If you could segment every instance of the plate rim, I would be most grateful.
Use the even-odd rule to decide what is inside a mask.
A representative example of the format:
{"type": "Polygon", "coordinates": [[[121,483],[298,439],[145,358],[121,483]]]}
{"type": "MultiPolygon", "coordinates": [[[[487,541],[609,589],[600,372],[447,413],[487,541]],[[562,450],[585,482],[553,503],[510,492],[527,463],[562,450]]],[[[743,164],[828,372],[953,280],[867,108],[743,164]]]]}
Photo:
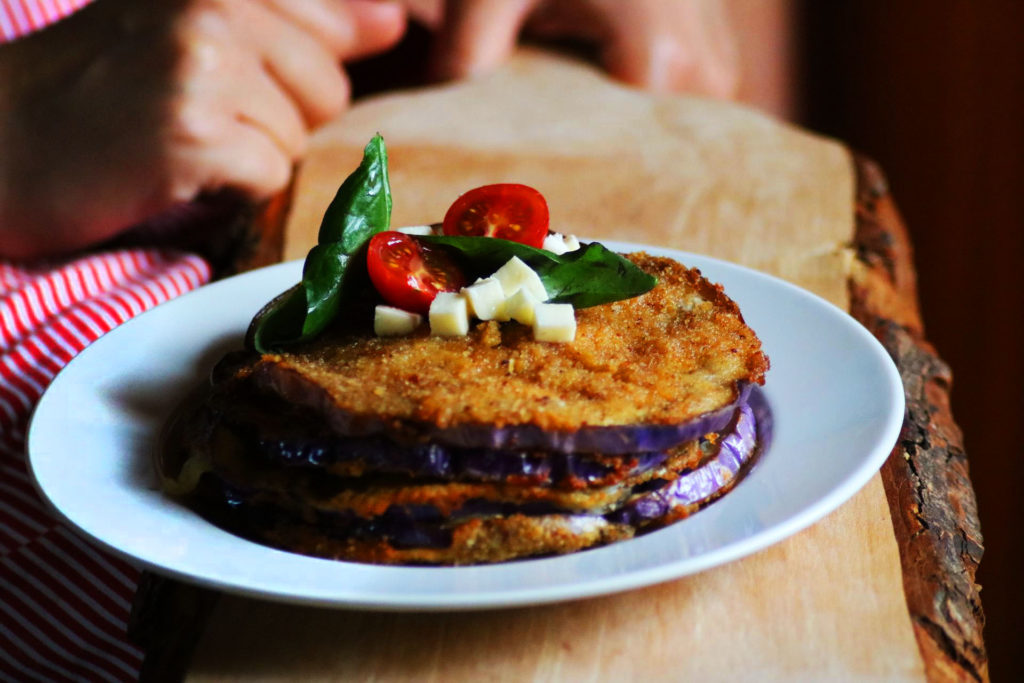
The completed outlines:
{"type": "MultiPolygon", "coordinates": [[[[33,444],[37,442],[41,414],[45,415],[50,403],[73,365],[89,362],[90,350],[119,334],[118,329],[143,325],[150,315],[171,305],[184,306],[195,295],[214,296],[215,288],[236,286],[244,278],[268,278],[278,271],[296,270],[299,277],[302,259],[278,263],[219,280],[164,303],[129,320],[105,334],[80,352],[57,374],[35,406],[26,431],[27,465],[33,485],[49,509],[75,532],[116,555],[165,576],[230,593],[286,603],[346,609],[372,609],[384,611],[458,611],[526,606],[583,599],[649,586],[688,576],[755,554],[816,523],[845,503],[867,484],[881,466],[899,437],[905,406],[902,379],[888,352],[870,332],[846,311],[814,293],[771,274],[722,259],[668,247],[602,239],[602,244],[616,251],[644,251],[676,260],[690,267],[724,269],[780,287],[844,318],[883,364],[893,405],[873,449],[843,481],[829,490],[814,503],[767,528],[700,554],[622,573],[590,577],[574,584],[505,589],[486,593],[419,593],[386,600],[379,592],[367,594],[311,594],[306,590],[271,590],[191,571],[142,557],[90,532],[70,517],[50,497],[39,478],[33,444]]],[[[300,558],[304,561],[370,569],[374,571],[407,570],[434,572],[478,571],[530,562],[557,561],[573,555],[468,567],[396,567],[350,563],[299,555],[249,542],[271,553],[300,558]]],[[[714,505],[721,505],[729,499],[727,495],[714,505]]]]}

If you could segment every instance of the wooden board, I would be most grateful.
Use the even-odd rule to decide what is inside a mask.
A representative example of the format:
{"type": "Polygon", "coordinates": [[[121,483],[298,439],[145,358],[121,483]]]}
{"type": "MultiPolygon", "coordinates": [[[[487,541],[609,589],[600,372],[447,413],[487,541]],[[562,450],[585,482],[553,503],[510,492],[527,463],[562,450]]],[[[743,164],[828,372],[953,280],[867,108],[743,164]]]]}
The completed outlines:
{"type": "Polygon", "coordinates": [[[806,134],[750,111],[730,104],[692,98],[656,97],[614,84],[595,71],[549,57],[527,53],[499,73],[473,81],[377,98],[363,103],[317,135],[298,174],[293,207],[287,222],[284,259],[301,258],[315,241],[321,216],[341,181],[359,161],[363,146],[376,131],[384,136],[389,149],[395,226],[437,222],[457,195],[469,188],[492,182],[522,182],[539,188],[549,201],[552,224],[569,233],[670,246],[742,263],[798,282],[840,306],[846,306],[848,295],[844,279],[852,252],[854,181],[849,153],[837,143],[806,134]]]}
{"type": "Polygon", "coordinates": [[[858,254],[850,280],[851,312],[888,348],[904,380],[907,411],[900,440],[881,470],[900,551],[908,605],[929,681],[987,681],[988,661],[982,633],[985,621],[975,577],[983,551],[977,504],[970,479],[962,433],[953,418],[950,403],[952,373],[925,338],[917,298],[913,255],[908,235],[880,169],[867,159],[858,158],[855,246],[858,254]]]}
{"type": "MultiPolygon", "coordinates": [[[[459,191],[486,182],[513,180],[537,185],[549,197],[555,224],[577,234],[649,242],[712,254],[773,272],[846,307],[853,257],[853,166],[846,149],[736,107],[688,98],[655,98],[614,85],[585,67],[527,53],[502,73],[473,82],[365,102],[318,137],[299,175],[285,235],[285,256],[304,255],[326,203],[372,133],[380,129],[390,144],[397,224],[435,221],[459,191]]],[[[696,576],[629,593],[560,605],[499,612],[434,616],[314,610],[231,597],[219,600],[190,672],[193,680],[221,680],[274,675],[344,680],[374,677],[393,679],[591,680],[632,678],[791,679],[881,678],[887,680],[921,680],[925,673],[907,610],[893,525],[879,477],[849,502],[817,525],[758,555],[696,576]]]]}

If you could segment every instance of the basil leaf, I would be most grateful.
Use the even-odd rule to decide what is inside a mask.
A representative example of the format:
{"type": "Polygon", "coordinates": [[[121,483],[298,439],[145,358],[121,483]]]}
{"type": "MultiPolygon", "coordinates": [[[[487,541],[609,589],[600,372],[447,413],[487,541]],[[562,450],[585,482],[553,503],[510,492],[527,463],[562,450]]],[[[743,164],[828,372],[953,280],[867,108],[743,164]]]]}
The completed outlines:
{"type": "Polygon", "coordinates": [[[361,164],[342,184],[325,213],[318,233],[318,244],[341,242],[344,253],[351,254],[367,239],[377,232],[387,229],[390,225],[392,202],[388,173],[387,154],[382,137],[378,133],[366,146],[361,164]]]}
{"type": "Polygon", "coordinates": [[[596,242],[560,256],[565,260],[556,267],[552,267],[547,274],[541,274],[541,278],[554,301],[572,303],[575,308],[579,309],[631,298],[651,290],[657,283],[657,279],[644,271],[627,259],[596,242]]]}
{"type": "Polygon", "coordinates": [[[491,274],[514,256],[519,257],[538,273],[553,303],[570,303],[578,309],[630,298],[647,292],[656,285],[657,280],[627,259],[598,243],[585,244],[577,250],[560,255],[511,241],[487,237],[447,236],[424,236],[418,238],[428,243],[442,245],[456,251],[463,256],[465,265],[473,270],[466,273],[471,277],[491,274]]]}
{"type": "Polygon", "coordinates": [[[306,314],[306,305],[305,292],[300,282],[276,297],[261,309],[252,320],[246,334],[246,345],[263,353],[283,343],[301,337],[303,324],[306,314]]]}
{"type": "Polygon", "coordinates": [[[258,352],[265,353],[275,347],[310,339],[324,330],[338,315],[352,267],[365,263],[353,257],[373,234],[387,229],[390,223],[392,202],[388,173],[386,148],[379,133],[366,146],[361,164],[342,184],[326,211],[319,230],[318,244],[309,251],[304,264],[302,282],[270,303],[253,318],[247,338],[258,352]]]}
{"type": "Polygon", "coordinates": [[[306,339],[319,334],[337,314],[341,301],[342,288],[350,257],[345,251],[341,242],[331,242],[324,244],[318,244],[309,251],[304,264],[302,285],[305,293],[306,315],[302,325],[301,339],[306,339]]]}
{"type": "Polygon", "coordinates": [[[560,257],[549,251],[528,246],[517,242],[493,237],[471,236],[418,235],[413,238],[427,243],[448,247],[463,257],[461,262],[467,276],[473,277],[492,274],[513,256],[517,256],[539,273],[540,269],[547,268],[560,263],[560,257]]]}

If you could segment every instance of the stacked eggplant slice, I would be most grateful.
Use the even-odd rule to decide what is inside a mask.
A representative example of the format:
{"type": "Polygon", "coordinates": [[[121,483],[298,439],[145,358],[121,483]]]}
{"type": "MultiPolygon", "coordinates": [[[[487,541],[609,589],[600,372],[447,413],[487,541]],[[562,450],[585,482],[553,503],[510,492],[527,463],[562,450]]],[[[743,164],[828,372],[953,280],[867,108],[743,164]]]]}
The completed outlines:
{"type": "Polygon", "coordinates": [[[179,410],[157,464],[167,491],[181,496],[212,521],[235,533],[286,550],[342,560],[392,564],[474,564],[570,552],[625,539],[682,519],[731,489],[763,445],[771,417],[757,390],[769,365],[758,340],[721,288],[672,260],[632,253],[628,258],[658,277],[659,285],[640,297],[577,311],[577,338],[571,345],[538,342],[518,323],[482,322],[464,338],[431,337],[426,329],[402,338],[377,338],[363,328],[338,329],[281,353],[238,352],[221,360],[208,387],[179,410]]]}

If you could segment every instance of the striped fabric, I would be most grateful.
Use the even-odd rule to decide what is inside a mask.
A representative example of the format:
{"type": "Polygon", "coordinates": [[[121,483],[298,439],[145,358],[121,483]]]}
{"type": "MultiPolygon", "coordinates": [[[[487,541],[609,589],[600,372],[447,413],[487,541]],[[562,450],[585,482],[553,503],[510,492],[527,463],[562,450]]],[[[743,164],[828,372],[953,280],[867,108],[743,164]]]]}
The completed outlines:
{"type": "Polygon", "coordinates": [[[209,281],[211,268],[198,256],[163,250],[132,249],[101,253],[66,262],[23,266],[0,261],[0,681],[136,681],[142,653],[126,641],[125,630],[139,570],[91,546],[52,518],[36,495],[27,473],[24,453],[25,429],[32,408],[56,373],[88,344],[129,318],[209,281]]]}
{"type": "Polygon", "coordinates": [[[40,29],[72,13],[92,1],[90,0],[0,0],[0,42],[6,42],[40,29]]]}
{"type": "MultiPolygon", "coordinates": [[[[25,433],[31,410],[56,373],[89,343],[140,312],[197,287],[211,279],[210,267],[200,257],[167,250],[127,249],[88,256],[65,262],[25,265],[0,261],[0,681],[137,681],[143,654],[126,639],[126,626],[139,574],[137,568],[100,550],[67,529],[48,513],[30,481],[25,462],[25,433]]],[[[91,0],[0,0],[0,44],[42,28],[87,4],[91,0]]],[[[171,215],[173,227],[190,218],[187,209],[171,215]]]]}

